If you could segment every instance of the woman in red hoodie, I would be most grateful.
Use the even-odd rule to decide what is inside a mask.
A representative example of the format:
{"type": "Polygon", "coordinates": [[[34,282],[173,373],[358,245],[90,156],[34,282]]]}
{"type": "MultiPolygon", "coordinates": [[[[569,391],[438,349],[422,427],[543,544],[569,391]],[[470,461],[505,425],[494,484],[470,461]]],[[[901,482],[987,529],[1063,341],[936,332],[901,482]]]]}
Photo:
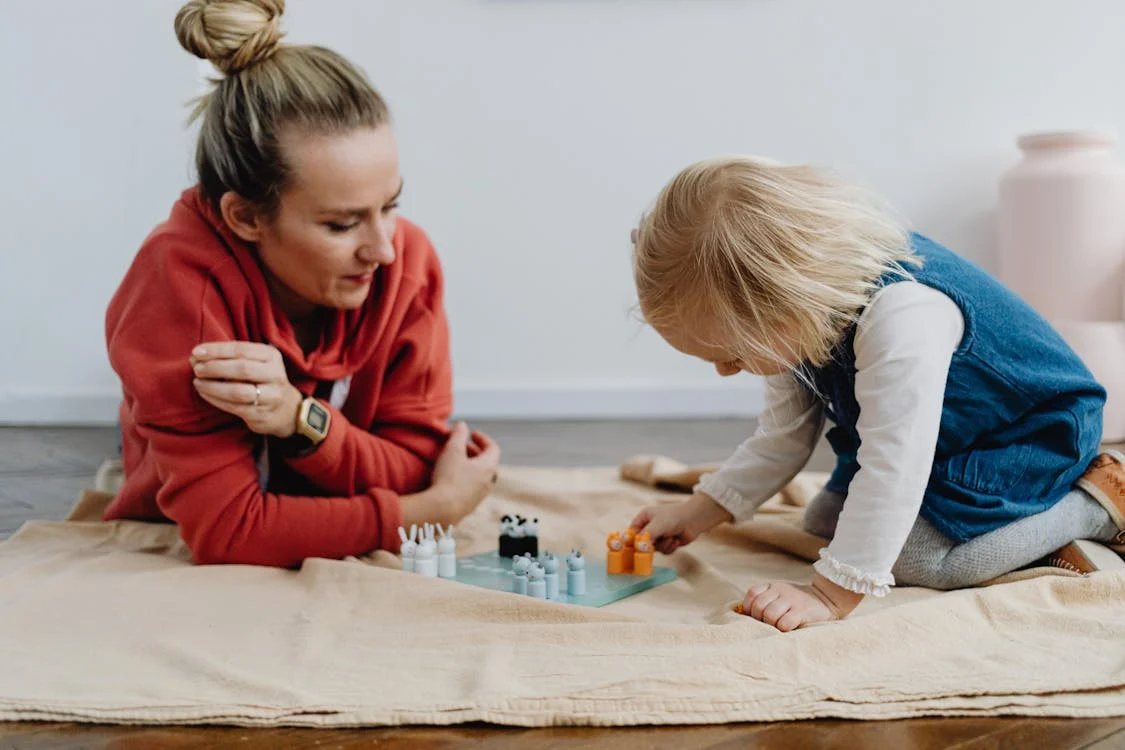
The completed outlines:
{"type": "Polygon", "coordinates": [[[107,311],[109,357],[123,384],[122,424],[125,483],[105,518],[175,521],[196,562],[295,566],[308,557],[339,558],[381,548],[398,551],[398,525],[426,521],[454,523],[480,504],[494,481],[500,450],[485,435],[446,426],[452,406],[448,329],[442,303],[442,275],[438,259],[424,232],[396,214],[402,183],[387,107],[360,71],[339,55],[320,47],[280,45],[279,21],[285,0],[192,0],[176,15],[176,34],[187,51],[209,60],[225,75],[195,111],[202,119],[197,154],[199,185],[186,191],[143,244],[107,311]]]}

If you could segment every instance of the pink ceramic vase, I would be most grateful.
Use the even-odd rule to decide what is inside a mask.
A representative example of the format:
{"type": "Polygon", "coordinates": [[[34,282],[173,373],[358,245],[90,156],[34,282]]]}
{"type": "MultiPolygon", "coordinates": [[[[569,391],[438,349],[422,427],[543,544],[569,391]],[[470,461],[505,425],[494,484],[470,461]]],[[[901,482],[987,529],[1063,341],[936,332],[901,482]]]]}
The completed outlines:
{"type": "Polygon", "coordinates": [[[1025,135],[1018,140],[1024,159],[1001,178],[999,214],[999,278],[1053,323],[1110,393],[1105,414],[1105,439],[1125,440],[1125,166],[1114,156],[1115,135],[1109,132],[1081,131],[1025,135]]]}

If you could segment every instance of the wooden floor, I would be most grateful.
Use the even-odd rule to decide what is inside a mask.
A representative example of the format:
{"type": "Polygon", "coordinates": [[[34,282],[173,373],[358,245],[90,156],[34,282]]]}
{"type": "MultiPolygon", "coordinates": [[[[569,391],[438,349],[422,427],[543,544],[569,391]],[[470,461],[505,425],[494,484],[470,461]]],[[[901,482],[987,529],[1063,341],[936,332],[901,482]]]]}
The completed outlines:
{"type": "MultiPolygon", "coordinates": [[[[817,749],[962,750],[987,748],[1093,750],[1125,749],[1125,720],[965,719],[950,718],[881,722],[812,721],[790,723],[630,729],[515,729],[480,726],[354,730],[249,730],[234,728],[163,728],[27,724],[0,724],[0,749],[53,750],[68,748],[159,750],[189,748],[285,750],[289,748],[435,748],[457,750],[484,746],[517,750],[562,749],[609,745],[632,750],[667,747],[682,750],[729,748],[794,750],[817,749]]],[[[689,461],[719,460],[749,433],[752,425],[743,421],[476,423],[471,427],[488,432],[502,444],[505,463],[516,465],[610,465],[636,453],[664,453],[689,461]]],[[[7,537],[29,518],[62,519],[80,489],[90,485],[99,462],[116,451],[112,428],[0,429],[0,540],[7,537]]],[[[831,465],[823,447],[814,457],[813,468],[824,469],[831,465]]]]}

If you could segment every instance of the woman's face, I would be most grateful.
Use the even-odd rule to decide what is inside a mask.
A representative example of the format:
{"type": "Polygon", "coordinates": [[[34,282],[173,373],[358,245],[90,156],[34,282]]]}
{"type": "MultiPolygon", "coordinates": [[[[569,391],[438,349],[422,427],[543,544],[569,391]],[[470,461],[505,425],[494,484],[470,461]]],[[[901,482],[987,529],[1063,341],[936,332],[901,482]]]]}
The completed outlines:
{"type": "Polygon", "coordinates": [[[275,298],[290,318],[301,318],[321,307],[349,310],[362,306],[368,297],[377,267],[394,262],[395,252],[392,243],[396,222],[396,211],[402,187],[396,143],[390,126],[386,125],[333,135],[308,135],[295,130],[284,133],[280,143],[293,178],[280,195],[277,213],[271,217],[257,216],[250,222],[228,221],[242,238],[255,243],[275,298]]]}

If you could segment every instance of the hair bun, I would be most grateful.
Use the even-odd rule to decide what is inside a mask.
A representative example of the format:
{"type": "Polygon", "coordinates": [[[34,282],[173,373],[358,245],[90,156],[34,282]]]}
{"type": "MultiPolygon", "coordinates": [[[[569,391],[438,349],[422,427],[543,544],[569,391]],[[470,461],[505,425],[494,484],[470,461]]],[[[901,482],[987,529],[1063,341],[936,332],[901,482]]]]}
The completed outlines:
{"type": "Polygon", "coordinates": [[[233,74],[269,57],[276,51],[283,35],[279,25],[285,4],[284,0],[190,0],[180,9],[175,19],[175,29],[178,40],[186,50],[196,56],[210,61],[225,74],[233,74]]]}

